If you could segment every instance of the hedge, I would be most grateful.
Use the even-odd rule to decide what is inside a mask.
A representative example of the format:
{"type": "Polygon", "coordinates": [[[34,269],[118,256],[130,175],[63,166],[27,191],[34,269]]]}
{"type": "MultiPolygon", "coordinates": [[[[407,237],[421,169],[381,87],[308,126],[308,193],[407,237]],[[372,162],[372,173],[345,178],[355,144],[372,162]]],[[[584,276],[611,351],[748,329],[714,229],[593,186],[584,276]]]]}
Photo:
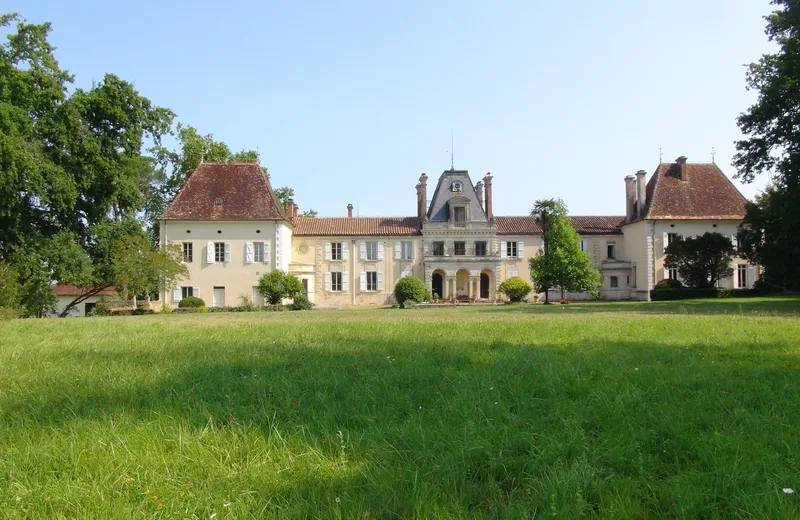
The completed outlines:
{"type": "Polygon", "coordinates": [[[650,297],[652,301],[686,300],[691,299],[718,298],[745,297],[762,296],[765,292],[755,289],[737,289],[715,288],[702,289],[694,288],[683,288],[679,289],[655,289],[650,291],[650,297]]]}

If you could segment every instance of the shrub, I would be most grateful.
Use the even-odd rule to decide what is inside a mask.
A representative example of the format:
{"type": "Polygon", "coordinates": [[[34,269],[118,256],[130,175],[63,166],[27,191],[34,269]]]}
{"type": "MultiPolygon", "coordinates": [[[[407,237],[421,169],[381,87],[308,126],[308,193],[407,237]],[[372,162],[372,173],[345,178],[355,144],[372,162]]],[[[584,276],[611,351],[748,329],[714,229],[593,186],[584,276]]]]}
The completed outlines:
{"type": "Polygon", "coordinates": [[[154,311],[147,306],[143,305],[139,305],[136,309],[132,311],[132,315],[136,316],[141,315],[154,314],[154,311]]]}
{"type": "Polygon", "coordinates": [[[307,297],[301,294],[294,297],[293,302],[289,307],[292,310],[308,310],[312,309],[312,305],[313,305],[307,297]]]}
{"type": "Polygon", "coordinates": [[[671,289],[680,289],[684,287],[683,283],[679,280],[673,279],[664,279],[655,284],[654,290],[671,289]]]}
{"type": "Polygon", "coordinates": [[[402,278],[396,283],[394,293],[396,300],[401,303],[401,307],[405,307],[407,303],[417,303],[429,300],[429,293],[422,279],[414,276],[407,276],[402,278]]]}
{"type": "Polygon", "coordinates": [[[179,308],[197,308],[203,306],[205,306],[205,302],[200,298],[192,296],[190,296],[180,300],[179,304],[179,308]]]}
{"type": "Polygon", "coordinates": [[[243,294],[239,296],[240,303],[240,308],[244,311],[251,312],[259,310],[258,307],[252,300],[249,296],[243,294]]]}
{"type": "Polygon", "coordinates": [[[651,300],[656,301],[685,300],[690,299],[713,298],[746,297],[758,296],[764,293],[754,289],[741,289],[713,288],[685,288],[681,289],[665,289],[653,290],[650,292],[651,300]]]}
{"type": "Polygon", "coordinates": [[[199,312],[200,308],[194,307],[188,307],[182,308],[178,308],[172,309],[171,313],[180,314],[190,313],[194,313],[199,312]]]}
{"type": "Polygon", "coordinates": [[[208,312],[208,308],[204,305],[203,306],[197,307],[196,310],[197,313],[206,313],[208,312]]]}
{"type": "Polygon", "coordinates": [[[570,304],[571,302],[571,300],[567,298],[564,298],[559,300],[559,304],[570,304]]]}
{"type": "Polygon", "coordinates": [[[259,281],[258,288],[259,293],[263,295],[269,304],[279,304],[285,298],[293,298],[303,292],[303,286],[301,281],[293,275],[284,272],[278,269],[276,269],[262,276],[259,281]]]}
{"type": "Polygon", "coordinates": [[[19,317],[19,310],[14,308],[8,307],[0,307],[0,322],[6,321],[12,319],[19,317]]]}
{"type": "Polygon", "coordinates": [[[533,289],[530,283],[519,277],[512,277],[502,282],[499,287],[499,291],[507,296],[511,302],[521,302],[533,289]]]}
{"type": "Polygon", "coordinates": [[[111,307],[108,303],[102,302],[98,302],[95,306],[93,310],[89,314],[89,316],[107,316],[111,315],[111,307]]]}
{"type": "Polygon", "coordinates": [[[778,293],[786,291],[786,289],[771,283],[762,278],[755,281],[753,285],[753,290],[757,291],[762,294],[778,293]]]}

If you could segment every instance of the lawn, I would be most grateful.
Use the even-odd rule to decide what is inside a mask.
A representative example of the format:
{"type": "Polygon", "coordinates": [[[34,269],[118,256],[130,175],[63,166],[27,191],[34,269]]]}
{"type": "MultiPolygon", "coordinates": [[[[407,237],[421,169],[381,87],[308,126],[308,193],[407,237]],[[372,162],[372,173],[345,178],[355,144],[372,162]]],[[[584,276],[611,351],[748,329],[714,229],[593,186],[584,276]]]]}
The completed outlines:
{"type": "Polygon", "coordinates": [[[316,311],[29,320],[0,323],[0,518],[430,518],[800,518],[800,497],[782,488],[800,489],[800,297],[680,302],[572,304],[400,310],[316,311]]]}

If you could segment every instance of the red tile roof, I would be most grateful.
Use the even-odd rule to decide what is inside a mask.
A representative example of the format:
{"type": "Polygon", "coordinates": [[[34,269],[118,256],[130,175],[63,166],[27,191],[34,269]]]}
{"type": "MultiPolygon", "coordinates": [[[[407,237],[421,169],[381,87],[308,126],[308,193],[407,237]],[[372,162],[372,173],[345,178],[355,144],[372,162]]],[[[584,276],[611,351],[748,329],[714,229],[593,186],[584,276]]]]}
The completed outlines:
{"type": "Polygon", "coordinates": [[[293,219],[294,227],[293,236],[405,236],[420,235],[421,219],[417,217],[356,217],[350,218],[346,217],[334,218],[327,217],[319,218],[310,218],[298,217],[293,219]]]}
{"type": "MultiPolygon", "coordinates": [[[[79,288],[69,284],[57,284],[52,286],[53,291],[56,296],[79,296],[84,294],[88,291],[82,288],[79,288]]],[[[115,294],[117,288],[110,286],[103,289],[97,294],[98,296],[115,294]]]]}
{"type": "Polygon", "coordinates": [[[715,163],[685,163],[684,168],[685,180],[681,179],[680,166],[676,163],[662,163],[658,167],[648,183],[646,191],[647,199],[647,207],[643,219],[744,219],[746,199],[720,169],[715,163]]]}
{"type": "MultiPolygon", "coordinates": [[[[621,224],[626,218],[622,216],[572,216],[571,222],[576,231],[582,235],[621,234],[621,224]]],[[[538,217],[530,216],[496,216],[495,221],[498,235],[533,235],[543,233],[538,217]]]]}
{"type": "Polygon", "coordinates": [[[160,218],[164,220],[207,220],[216,221],[257,220],[288,220],[283,209],[272,189],[268,179],[257,163],[202,163],[192,174],[167,209],[160,218]]]}

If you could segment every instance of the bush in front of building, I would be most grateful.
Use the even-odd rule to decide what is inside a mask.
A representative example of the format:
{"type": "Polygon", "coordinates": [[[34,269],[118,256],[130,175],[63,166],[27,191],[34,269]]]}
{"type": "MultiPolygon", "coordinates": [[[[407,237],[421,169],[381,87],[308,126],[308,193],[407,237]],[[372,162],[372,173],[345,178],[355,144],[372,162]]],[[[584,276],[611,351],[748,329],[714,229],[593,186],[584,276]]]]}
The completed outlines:
{"type": "Polygon", "coordinates": [[[414,276],[407,276],[400,279],[395,286],[394,293],[397,303],[398,301],[403,309],[409,304],[424,302],[430,299],[428,291],[423,280],[414,276]]]}
{"type": "Polygon", "coordinates": [[[192,296],[188,296],[180,300],[179,305],[178,303],[179,308],[196,308],[200,307],[205,306],[205,302],[200,298],[192,296]]]}
{"type": "Polygon", "coordinates": [[[300,310],[311,310],[313,305],[308,298],[301,294],[294,297],[292,304],[288,305],[290,309],[295,311],[300,310]]]}
{"type": "Polygon", "coordinates": [[[284,272],[279,269],[275,269],[260,278],[257,289],[269,304],[273,305],[280,304],[284,298],[293,298],[303,293],[304,289],[301,281],[293,275],[284,272]]]}
{"type": "Polygon", "coordinates": [[[654,290],[673,289],[681,289],[685,287],[682,282],[678,280],[674,279],[664,279],[655,284],[654,290]]]}
{"type": "Polygon", "coordinates": [[[520,277],[512,277],[505,280],[500,284],[499,289],[500,292],[508,297],[511,302],[521,302],[533,289],[530,283],[529,283],[520,277]]]}

